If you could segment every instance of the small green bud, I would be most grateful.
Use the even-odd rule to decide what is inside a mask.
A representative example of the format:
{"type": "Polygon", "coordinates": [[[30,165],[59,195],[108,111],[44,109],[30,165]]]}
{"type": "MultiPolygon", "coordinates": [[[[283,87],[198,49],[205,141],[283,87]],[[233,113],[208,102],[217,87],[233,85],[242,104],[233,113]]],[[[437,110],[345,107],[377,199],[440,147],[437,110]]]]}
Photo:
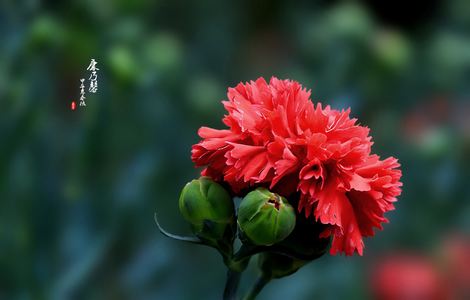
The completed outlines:
{"type": "Polygon", "coordinates": [[[244,235],[255,245],[264,245],[268,246],[274,244],[283,240],[291,233],[295,226],[296,220],[295,212],[293,208],[284,197],[275,194],[264,188],[258,188],[245,196],[240,205],[238,213],[238,223],[244,235]]]}
{"type": "Polygon", "coordinates": [[[235,211],[233,202],[227,191],[219,184],[207,177],[201,177],[186,184],[181,193],[179,200],[179,209],[185,220],[191,224],[194,233],[199,237],[206,240],[215,241],[223,238],[228,228],[234,224],[234,219],[235,211]]]}

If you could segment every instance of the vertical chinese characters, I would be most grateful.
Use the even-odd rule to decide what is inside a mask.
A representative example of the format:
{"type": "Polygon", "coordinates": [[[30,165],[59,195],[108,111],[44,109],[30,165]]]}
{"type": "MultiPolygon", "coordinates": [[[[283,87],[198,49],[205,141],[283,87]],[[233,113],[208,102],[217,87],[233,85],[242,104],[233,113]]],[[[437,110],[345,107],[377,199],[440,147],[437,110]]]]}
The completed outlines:
{"type": "Polygon", "coordinates": [[[85,87],[84,83],[85,79],[83,78],[81,79],[80,80],[80,99],[79,106],[86,106],[85,99],[86,99],[85,94],[85,87]]]}
{"type": "Polygon", "coordinates": [[[88,71],[91,71],[91,74],[89,78],[90,81],[89,92],[94,93],[96,93],[98,89],[97,75],[97,71],[100,70],[96,67],[97,63],[92,57],[90,64],[87,68],[88,71]]]}
{"type": "MultiPolygon", "coordinates": [[[[86,70],[91,72],[90,76],[88,79],[90,82],[88,91],[91,93],[96,93],[98,89],[98,78],[97,71],[99,71],[99,68],[97,68],[97,62],[96,60],[92,58],[89,65],[86,70]]],[[[85,107],[87,106],[85,101],[86,97],[85,95],[86,93],[85,89],[86,85],[85,82],[86,78],[81,78],[80,81],[80,93],[79,104],[77,104],[81,107],[85,107]]],[[[75,103],[73,100],[71,104],[71,109],[75,111],[75,103]]]]}

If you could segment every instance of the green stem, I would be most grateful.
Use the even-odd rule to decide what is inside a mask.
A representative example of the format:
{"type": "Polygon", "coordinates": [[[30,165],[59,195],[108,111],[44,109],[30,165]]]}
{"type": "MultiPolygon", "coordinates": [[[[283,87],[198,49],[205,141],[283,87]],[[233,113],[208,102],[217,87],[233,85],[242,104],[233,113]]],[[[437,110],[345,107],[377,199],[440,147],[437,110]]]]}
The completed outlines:
{"type": "Polygon", "coordinates": [[[244,298],[244,300],[254,300],[256,297],[264,287],[268,284],[271,279],[265,276],[261,275],[257,280],[251,289],[248,293],[244,298]]]}
{"type": "Polygon", "coordinates": [[[241,276],[241,272],[234,271],[229,269],[227,272],[227,278],[223,295],[223,299],[226,300],[235,300],[238,287],[241,276]]]}
{"type": "Polygon", "coordinates": [[[235,253],[233,257],[233,261],[238,262],[242,261],[250,257],[263,251],[265,247],[260,246],[256,246],[250,245],[248,246],[244,244],[242,244],[241,248],[235,253]]]}

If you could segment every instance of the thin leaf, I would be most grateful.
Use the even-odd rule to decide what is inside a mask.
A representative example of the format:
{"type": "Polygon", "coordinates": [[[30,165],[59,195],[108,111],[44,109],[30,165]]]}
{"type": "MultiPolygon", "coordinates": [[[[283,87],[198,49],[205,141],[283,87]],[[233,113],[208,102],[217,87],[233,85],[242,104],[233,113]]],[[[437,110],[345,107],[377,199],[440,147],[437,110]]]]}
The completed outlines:
{"type": "Polygon", "coordinates": [[[204,242],[197,237],[193,236],[182,236],[173,234],[168,232],[163,228],[161,226],[158,221],[156,212],[154,215],[154,219],[157,226],[160,232],[167,237],[177,240],[196,244],[200,244],[205,245],[204,242]]]}

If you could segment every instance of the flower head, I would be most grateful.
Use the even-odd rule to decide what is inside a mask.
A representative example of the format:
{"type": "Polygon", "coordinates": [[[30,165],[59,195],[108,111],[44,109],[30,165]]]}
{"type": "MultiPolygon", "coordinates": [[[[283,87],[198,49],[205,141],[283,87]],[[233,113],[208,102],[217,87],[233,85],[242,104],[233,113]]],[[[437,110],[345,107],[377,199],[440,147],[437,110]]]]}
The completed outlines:
{"type": "Polygon", "coordinates": [[[373,227],[381,229],[381,223],[388,222],[383,213],[394,208],[393,204],[401,191],[400,173],[398,161],[392,157],[382,160],[376,155],[371,154],[372,141],[368,128],[357,124],[355,119],[349,117],[350,110],[337,111],[327,106],[323,108],[321,103],[314,105],[310,99],[310,93],[295,81],[273,78],[268,83],[262,78],[228,89],[228,100],[223,102],[228,113],[222,121],[229,128],[223,130],[201,127],[198,132],[202,140],[192,148],[192,159],[196,165],[204,168],[201,174],[228,184],[234,193],[239,193],[250,188],[265,187],[285,197],[301,194],[296,208],[314,221],[327,225],[327,229],[321,233],[321,237],[334,236],[330,254],[341,252],[351,255],[356,251],[362,255],[364,246],[362,237],[374,235],[373,227]]]}
{"type": "Polygon", "coordinates": [[[374,264],[371,274],[371,288],[375,298],[376,299],[396,300],[403,299],[428,299],[432,300],[445,299],[461,299],[451,297],[450,292],[446,285],[445,279],[430,259],[421,255],[398,253],[387,257],[383,257],[374,264]]]}

